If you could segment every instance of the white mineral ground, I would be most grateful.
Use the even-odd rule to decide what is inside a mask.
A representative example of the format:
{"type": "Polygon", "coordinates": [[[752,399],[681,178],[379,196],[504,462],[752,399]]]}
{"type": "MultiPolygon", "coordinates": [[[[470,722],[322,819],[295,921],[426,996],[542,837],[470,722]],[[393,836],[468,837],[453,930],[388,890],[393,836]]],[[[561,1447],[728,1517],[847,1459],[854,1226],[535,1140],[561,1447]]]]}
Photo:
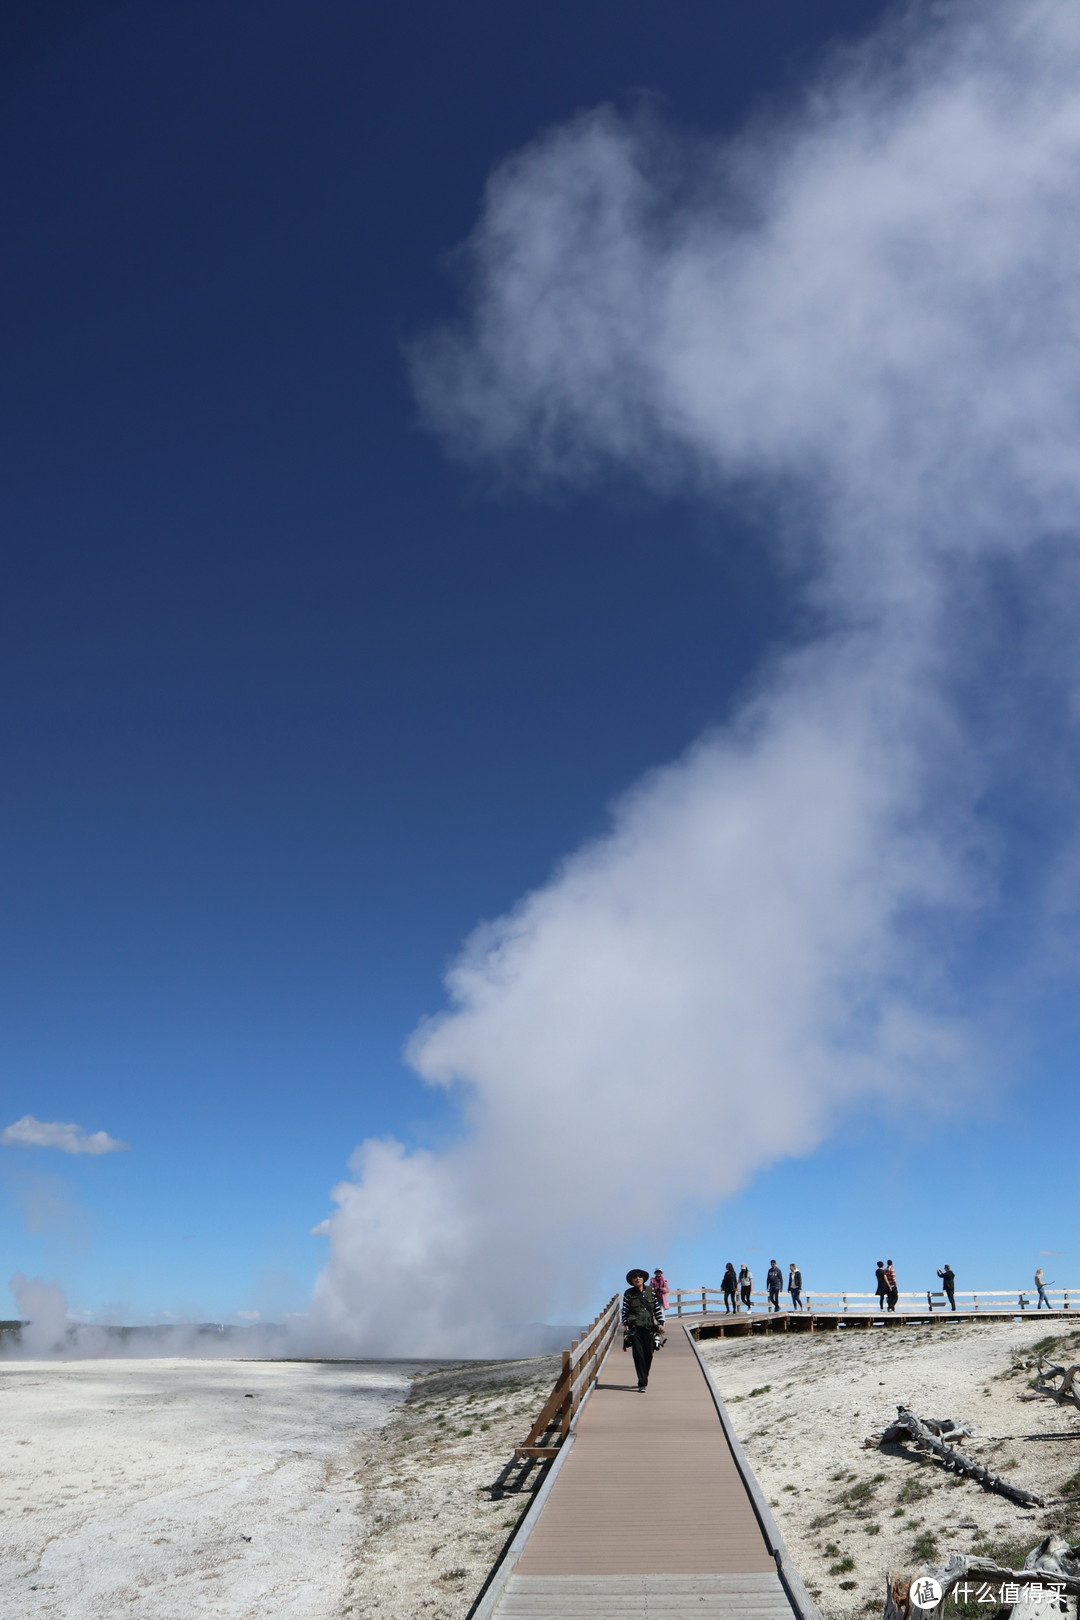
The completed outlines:
{"type": "Polygon", "coordinates": [[[351,1551],[364,1534],[364,1495],[349,1466],[358,1431],[382,1425],[404,1393],[415,1366],[228,1361],[200,1359],[0,1361],[0,1558],[0,1612],[6,1619],[137,1616],[139,1620],[188,1620],[188,1616],[261,1616],[318,1620],[341,1614],[351,1551]]]}
{"type": "MultiPolygon", "coordinates": [[[[491,1499],[490,1488],[551,1387],[559,1358],[421,1368],[397,1365],[186,1361],[0,1362],[0,1437],[4,1445],[2,1617],[113,1616],[182,1620],[197,1616],[319,1620],[462,1620],[527,1498],[491,1499]]],[[[1046,1317],[1025,1323],[876,1330],[708,1342],[702,1348],[796,1563],[827,1616],[881,1612],[885,1571],[942,1561],[951,1550],[1025,1550],[1050,1528],[1080,1541],[1080,1494],[1065,1488],[1080,1472],[1080,1413],[1048,1402],[1021,1402],[1027,1379],[1012,1363],[1052,1330],[1046,1317]],[[1023,1509],[925,1462],[862,1448],[864,1438],[890,1422],[900,1401],[924,1415],[970,1421],[977,1432],[962,1448],[1005,1477],[1047,1498],[1046,1509],[1023,1509]]]]}

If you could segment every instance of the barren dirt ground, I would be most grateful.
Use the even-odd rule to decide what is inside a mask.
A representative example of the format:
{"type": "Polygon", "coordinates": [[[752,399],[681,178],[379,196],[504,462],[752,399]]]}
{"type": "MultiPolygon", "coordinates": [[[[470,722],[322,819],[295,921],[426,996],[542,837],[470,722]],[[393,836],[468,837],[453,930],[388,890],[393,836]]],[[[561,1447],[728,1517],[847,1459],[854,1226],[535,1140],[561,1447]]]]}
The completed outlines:
{"type": "Polygon", "coordinates": [[[343,1613],[350,1620],[376,1615],[381,1620],[459,1620],[466,1614],[493,1561],[531,1499],[526,1495],[492,1499],[491,1488],[550,1392],[561,1363],[559,1355],[514,1362],[472,1363],[428,1371],[415,1378],[408,1400],[379,1432],[363,1435],[355,1450],[352,1477],[364,1501],[364,1535],[356,1546],[343,1613]]]}
{"type": "Polygon", "coordinates": [[[1076,1544],[1080,1536],[1080,1411],[1045,1400],[1022,1401],[1030,1374],[1013,1365],[1051,1335],[1065,1338],[1059,1347],[1066,1362],[1080,1361],[1080,1336],[1044,1318],[1023,1323],[897,1328],[702,1343],[702,1351],[798,1568],[823,1611],[836,1616],[883,1609],[885,1571],[943,1563],[952,1551],[991,1551],[1005,1564],[1052,1529],[1076,1544]],[[893,1422],[901,1402],[922,1416],[971,1422],[976,1435],[960,1447],[992,1471],[1046,1499],[1046,1509],[1024,1509],[901,1448],[863,1450],[863,1440],[893,1422]]]}

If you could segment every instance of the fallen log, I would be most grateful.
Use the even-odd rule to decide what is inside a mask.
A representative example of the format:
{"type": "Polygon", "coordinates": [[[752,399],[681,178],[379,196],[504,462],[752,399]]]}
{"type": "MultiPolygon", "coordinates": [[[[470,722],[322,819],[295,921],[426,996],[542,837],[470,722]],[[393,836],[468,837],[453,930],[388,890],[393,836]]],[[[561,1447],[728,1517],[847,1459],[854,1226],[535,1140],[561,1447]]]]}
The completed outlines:
{"type": "Polygon", "coordinates": [[[1067,1368],[1043,1362],[1044,1357],[1037,1358],[1035,1376],[1030,1385],[1032,1394],[1021,1395],[1021,1399],[1031,1400],[1043,1397],[1051,1399],[1060,1405],[1072,1404],[1080,1411],[1080,1393],[1076,1386],[1077,1376],[1080,1372],[1080,1363],[1067,1368]],[[1051,1380],[1060,1379],[1060,1384],[1055,1385],[1051,1380]]]}
{"type": "MultiPolygon", "coordinates": [[[[908,1436],[918,1449],[928,1450],[939,1456],[947,1469],[973,1478],[985,1488],[1000,1494],[1022,1506],[1045,1506],[1043,1499],[994,1475],[981,1464],[951,1446],[925,1422],[904,1406],[898,1406],[898,1421],[883,1433],[882,1441],[908,1436]]],[[[957,1433],[957,1426],[953,1425],[949,1432],[957,1433]]],[[[943,1424],[935,1424],[934,1428],[943,1429],[943,1424]]]]}
{"type": "MultiPolygon", "coordinates": [[[[1009,1608],[1021,1607],[1026,1620],[1034,1620],[1041,1609],[1048,1614],[1061,1615],[1064,1598],[1080,1596],[1080,1548],[1071,1548],[1065,1540],[1048,1535],[1029,1552],[1021,1569],[1011,1570],[976,1555],[953,1554],[944,1567],[926,1569],[914,1575],[891,1570],[887,1576],[883,1620],[929,1620],[942,1613],[946,1599],[962,1582],[978,1588],[998,1588],[1002,1603],[1009,1608]],[[933,1610],[921,1609],[912,1604],[912,1590],[927,1577],[937,1582],[942,1591],[941,1600],[933,1610]],[[1034,1586],[1054,1588],[1053,1592],[1036,1595],[1027,1591],[1034,1586]],[[1009,1595],[1009,1588],[1015,1589],[1016,1597],[1009,1595]]],[[[977,1596],[974,1601],[987,1601],[977,1596]]]]}
{"type": "MultiPolygon", "coordinates": [[[[969,1424],[959,1424],[950,1418],[937,1420],[925,1418],[921,1422],[935,1437],[945,1442],[950,1442],[960,1438],[972,1436],[974,1431],[969,1424]]],[[[873,1434],[864,1441],[864,1448],[875,1448],[883,1444],[910,1438],[910,1431],[905,1424],[898,1422],[888,1426],[885,1430],[873,1434]]]]}

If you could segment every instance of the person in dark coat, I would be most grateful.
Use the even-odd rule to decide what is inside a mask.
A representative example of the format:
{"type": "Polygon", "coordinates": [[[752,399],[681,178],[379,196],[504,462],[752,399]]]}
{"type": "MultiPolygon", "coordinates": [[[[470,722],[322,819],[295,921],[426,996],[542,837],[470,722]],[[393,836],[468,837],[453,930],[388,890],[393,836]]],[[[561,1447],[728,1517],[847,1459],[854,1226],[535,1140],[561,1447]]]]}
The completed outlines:
{"type": "Polygon", "coordinates": [[[628,1287],[623,1294],[621,1319],[624,1331],[624,1349],[632,1350],[639,1391],[643,1392],[647,1386],[658,1333],[662,1332],[664,1325],[663,1309],[658,1298],[648,1285],[649,1275],[646,1270],[637,1269],[627,1272],[628,1287]]]}
{"type": "Polygon", "coordinates": [[[944,1267],[938,1269],[937,1274],[942,1280],[944,1291],[949,1301],[952,1310],[956,1311],[955,1296],[955,1275],[950,1265],[946,1263],[944,1267]]]}
{"type": "Polygon", "coordinates": [[[738,1295],[738,1283],[735,1269],[732,1262],[727,1262],[722,1281],[722,1291],[727,1312],[733,1312],[737,1314],[739,1310],[738,1295]]]}
{"type": "Polygon", "coordinates": [[[789,1267],[788,1289],[791,1297],[792,1309],[797,1310],[803,1309],[801,1300],[802,1284],[801,1271],[793,1261],[789,1267]]]}
{"type": "Polygon", "coordinates": [[[879,1301],[879,1310],[884,1311],[889,1290],[885,1275],[885,1265],[883,1261],[879,1260],[876,1265],[875,1278],[875,1292],[879,1301]]]}
{"type": "Polygon", "coordinates": [[[768,1302],[776,1314],[780,1311],[779,1295],[783,1285],[783,1275],[774,1258],[770,1263],[766,1279],[767,1285],[768,1302]]]}

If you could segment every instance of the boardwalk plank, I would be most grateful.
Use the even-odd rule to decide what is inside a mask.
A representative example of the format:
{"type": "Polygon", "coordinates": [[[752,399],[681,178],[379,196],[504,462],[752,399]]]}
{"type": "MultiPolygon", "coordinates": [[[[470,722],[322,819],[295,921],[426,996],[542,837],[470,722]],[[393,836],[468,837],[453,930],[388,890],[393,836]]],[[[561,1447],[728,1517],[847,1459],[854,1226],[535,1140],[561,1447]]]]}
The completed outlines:
{"type": "Polygon", "coordinates": [[[792,1611],[777,1575],[673,1575],[512,1577],[497,1614],[511,1620],[611,1620],[705,1620],[792,1620],[792,1611]]]}

